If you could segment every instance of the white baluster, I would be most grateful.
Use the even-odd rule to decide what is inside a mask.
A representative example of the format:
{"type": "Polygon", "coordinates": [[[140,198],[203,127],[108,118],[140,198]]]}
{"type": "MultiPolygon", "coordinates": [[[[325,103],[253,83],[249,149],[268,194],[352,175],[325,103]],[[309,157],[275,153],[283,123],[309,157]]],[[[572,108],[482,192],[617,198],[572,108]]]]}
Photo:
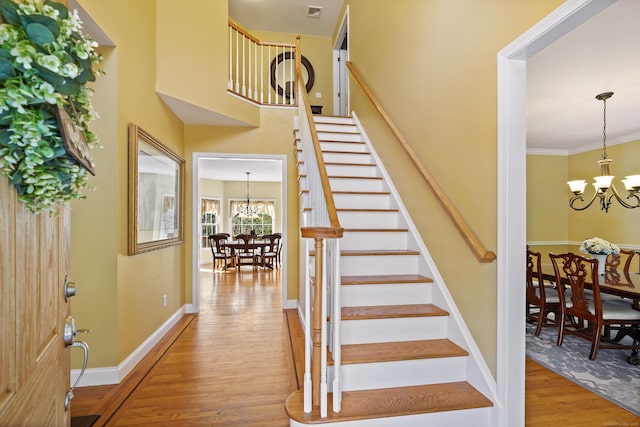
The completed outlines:
{"type": "Polygon", "coordinates": [[[257,101],[258,99],[258,86],[257,82],[258,68],[258,57],[257,59],[258,44],[254,42],[254,90],[253,99],[257,101]]]}
{"type": "Polygon", "coordinates": [[[291,56],[291,60],[289,62],[290,67],[289,74],[289,79],[287,80],[291,81],[290,90],[290,96],[289,101],[290,105],[294,105],[295,101],[294,97],[295,87],[295,67],[294,69],[295,62],[294,49],[292,46],[290,49],[291,56]]]}
{"type": "Polygon", "coordinates": [[[320,400],[320,411],[321,417],[327,417],[328,410],[327,399],[327,327],[327,267],[327,245],[325,239],[325,243],[322,247],[322,259],[326,261],[322,265],[322,288],[321,317],[322,321],[321,334],[321,357],[320,400]]]}
{"type": "Polygon", "coordinates": [[[306,247],[304,254],[305,277],[304,281],[305,285],[305,307],[304,311],[305,315],[305,327],[304,331],[305,337],[304,343],[305,347],[305,358],[304,383],[304,412],[309,414],[312,410],[312,391],[311,368],[311,326],[312,322],[311,307],[311,300],[310,257],[309,255],[311,250],[310,243],[313,239],[305,239],[306,247]]]}
{"type": "Polygon", "coordinates": [[[250,38],[248,38],[248,97],[252,96],[252,61],[251,48],[253,44],[253,40],[250,38]]]}
{"type": "Polygon", "coordinates": [[[236,73],[235,92],[239,94],[239,33],[236,29],[236,62],[236,73]]]}
{"type": "Polygon", "coordinates": [[[341,287],[340,264],[340,239],[333,239],[333,249],[334,255],[332,259],[333,277],[334,288],[333,309],[332,319],[335,319],[333,325],[334,342],[332,355],[334,360],[334,378],[332,386],[333,396],[333,412],[340,412],[341,408],[342,394],[340,381],[341,361],[341,336],[340,332],[341,314],[341,304],[340,291],[341,287]]]}
{"type": "Polygon", "coordinates": [[[233,61],[233,57],[232,53],[233,51],[232,47],[233,41],[233,27],[229,26],[229,75],[228,88],[229,90],[233,90],[233,71],[232,67],[233,61]]]}
{"type": "Polygon", "coordinates": [[[245,41],[245,36],[243,33],[242,38],[242,95],[246,97],[246,68],[245,41]]]}
{"type": "Polygon", "coordinates": [[[260,54],[261,65],[260,68],[261,71],[260,76],[260,103],[263,104],[264,102],[264,90],[265,92],[264,83],[264,45],[261,45],[260,54]]]}
{"type": "MultiPolygon", "coordinates": [[[[269,71],[268,78],[268,86],[266,89],[268,92],[268,104],[271,104],[272,99],[271,92],[271,74],[269,71]]],[[[271,45],[269,45],[268,50],[268,58],[271,58],[271,45]]]]}

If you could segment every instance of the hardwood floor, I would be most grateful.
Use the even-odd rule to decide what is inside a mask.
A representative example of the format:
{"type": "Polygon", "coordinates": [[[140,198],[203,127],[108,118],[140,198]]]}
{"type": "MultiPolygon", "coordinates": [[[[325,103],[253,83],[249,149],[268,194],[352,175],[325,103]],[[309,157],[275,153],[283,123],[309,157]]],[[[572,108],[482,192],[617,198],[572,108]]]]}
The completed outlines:
{"type": "MultiPolygon", "coordinates": [[[[212,274],[210,266],[203,266],[201,273],[201,311],[199,315],[185,316],[124,381],[117,385],[77,388],[71,405],[72,416],[101,414],[94,426],[143,426],[164,425],[187,426],[289,426],[289,421],[284,410],[284,403],[289,394],[299,388],[303,371],[303,336],[295,310],[281,310],[280,270],[269,271],[244,269],[238,274],[236,270],[212,274]]],[[[560,425],[567,426],[640,426],[638,417],[527,359],[526,406],[526,425],[531,427],[560,425]]]]}

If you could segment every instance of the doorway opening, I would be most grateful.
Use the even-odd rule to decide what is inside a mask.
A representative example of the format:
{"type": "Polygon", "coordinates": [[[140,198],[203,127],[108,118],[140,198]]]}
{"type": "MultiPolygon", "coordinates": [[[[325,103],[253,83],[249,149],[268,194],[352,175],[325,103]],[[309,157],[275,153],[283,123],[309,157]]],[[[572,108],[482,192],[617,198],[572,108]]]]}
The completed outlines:
{"type": "Polygon", "coordinates": [[[349,6],[347,6],[334,47],[333,54],[334,109],[334,115],[339,116],[349,116],[349,81],[346,63],[349,59],[349,40],[348,36],[349,18],[349,6]]]}
{"type": "MultiPolygon", "coordinates": [[[[193,225],[192,238],[193,245],[192,268],[192,304],[187,311],[195,313],[200,311],[200,266],[211,257],[211,250],[207,246],[205,234],[216,232],[232,233],[234,225],[232,214],[233,206],[246,201],[249,197],[253,200],[269,206],[269,214],[270,224],[260,224],[274,232],[282,232],[282,259],[286,260],[287,240],[286,226],[287,222],[286,205],[287,207],[286,155],[264,155],[217,153],[193,153],[193,183],[192,187],[193,207],[192,221],[193,225]],[[212,207],[203,214],[202,206],[212,207]],[[250,172],[251,182],[247,180],[247,172],[250,172]]],[[[281,273],[282,287],[282,307],[286,307],[287,299],[287,270],[283,268],[281,273]]]]}

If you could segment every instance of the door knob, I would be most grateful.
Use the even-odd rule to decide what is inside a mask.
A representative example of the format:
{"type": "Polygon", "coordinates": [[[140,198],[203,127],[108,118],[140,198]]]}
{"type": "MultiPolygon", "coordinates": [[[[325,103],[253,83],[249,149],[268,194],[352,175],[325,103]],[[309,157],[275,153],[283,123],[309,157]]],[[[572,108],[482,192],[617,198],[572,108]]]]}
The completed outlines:
{"type": "Polygon", "coordinates": [[[83,375],[86,370],[89,354],[89,349],[88,345],[84,342],[80,341],[76,341],[69,345],[70,348],[82,348],[83,352],[83,365],[81,371],[72,387],[68,391],[65,396],[65,400],[64,405],[66,411],[69,411],[71,401],[74,397],[73,392],[83,375]]]}

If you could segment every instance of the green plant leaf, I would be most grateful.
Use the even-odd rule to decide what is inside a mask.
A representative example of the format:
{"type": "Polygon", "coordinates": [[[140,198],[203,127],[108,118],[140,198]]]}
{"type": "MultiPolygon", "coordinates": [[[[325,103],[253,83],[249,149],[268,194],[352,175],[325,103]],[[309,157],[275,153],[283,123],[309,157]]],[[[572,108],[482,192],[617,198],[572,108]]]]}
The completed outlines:
{"type": "Polygon", "coordinates": [[[20,25],[21,23],[20,17],[17,12],[18,6],[13,1],[9,0],[0,0],[0,13],[8,24],[15,25],[20,25]]]}
{"type": "Polygon", "coordinates": [[[27,34],[33,43],[37,45],[42,47],[52,43],[55,39],[54,35],[45,25],[35,22],[27,24],[26,29],[27,34]]]}
{"type": "Polygon", "coordinates": [[[50,6],[57,10],[59,13],[59,18],[62,19],[67,19],[69,15],[69,12],[66,6],[62,3],[61,3],[48,0],[44,2],[45,5],[50,6]]]}
{"type": "Polygon", "coordinates": [[[37,71],[38,75],[44,80],[53,85],[56,91],[66,96],[70,96],[76,94],[80,89],[81,85],[76,81],[72,79],[66,78],[51,71],[43,67],[38,64],[33,64],[33,68],[37,71]]]}
{"type": "Polygon", "coordinates": [[[12,62],[2,57],[0,57],[0,80],[5,80],[12,77],[15,77],[16,74],[12,62]]]}
{"type": "Polygon", "coordinates": [[[48,16],[43,15],[31,14],[32,15],[27,15],[23,18],[29,23],[36,23],[40,24],[44,26],[52,33],[55,38],[59,37],[61,29],[60,30],[60,25],[57,20],[48,16]]]}

